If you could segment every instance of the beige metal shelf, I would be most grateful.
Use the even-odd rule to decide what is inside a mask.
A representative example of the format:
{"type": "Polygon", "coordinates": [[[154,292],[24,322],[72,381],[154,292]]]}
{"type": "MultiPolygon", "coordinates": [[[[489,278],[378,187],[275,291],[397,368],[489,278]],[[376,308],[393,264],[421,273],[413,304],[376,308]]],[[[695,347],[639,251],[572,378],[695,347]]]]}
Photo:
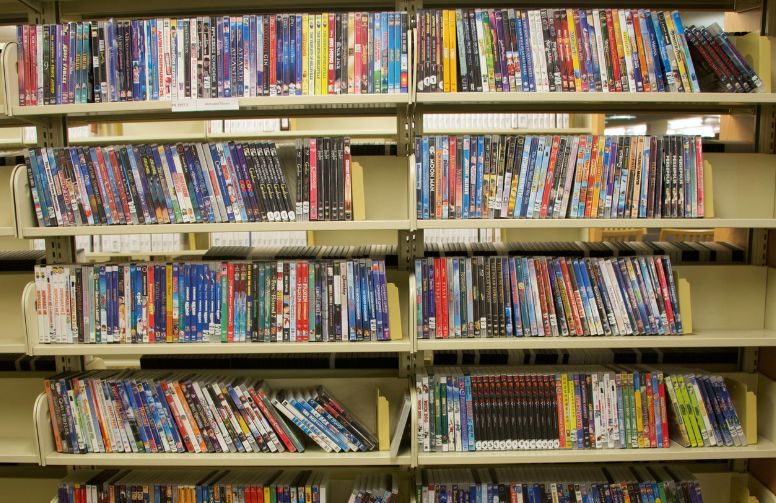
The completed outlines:
{"type": "Polygon", "coordinates": [[[507,93],[493,92],[483,93],[472,92],[468,93],[416,93],[415,102],[422,111],[454,110],[459,112],[475,107],[477,111],[489,111],[495,108],[503,112],[515,109],[526,110],[554,110],[566,112],[583,110],[596,112],[622,110],[641,110],[654,111],[656,107],[670,107],[670,111],[687,110],[720,110],[776,103],[776,93],[563,93],[541,92],[507,93]]]}
{"type": "Polygon", "coordinates": [[[24,354],[28,351],[24,342],[7,342],[3,341],[5,342],[0,342],[0,354],[24,354]]]}
{"type": "Polygon", "coordinates": [[[171,233],[247,232],[309,231],[357,231],[380,230],[396,230],[407,229],[411,226],[409,220],[368,220],[364,221],[287,222],[215,223],[173,224],[141,225],[121,225],[58,227],[27,227],[22,229],[22,238],[40,238],[60,236],[146,234],[171,233]]]}
{"type": "Polygon", "coordinates": [[[149,135],[119,135],[93,136],[68,139],[68,145],[73,146],[96,146],[118,144],[166,143],[185,142],[202,142],[207,141],[207,136],[203,133],[173,133],[160,135],[157,131],[149,135]]]}
{"type": "Polygon", "coordinates": [[[15,234],[15,228],[10,226],[0,226],[0,236],[14,236],[15,234]]]}
{"type": "Polygon", "coordinates": [[[575,135],[592,134],[592,128],[588,127],[571,127],[567,128],[424,128],[423,133],[429,135],[491,135],[495,134],[500,135],[537,135],[541,134],[562,135],[575,135]]]}
{"type": "Polygon", "coordinates": [[[286,139],[328,136],[347,136],[351,138],[376,138],[383,139],[397,136],[396,129],[363,129],[358,128],[348,131],[326,130],[302,130],[255,132],[213,133],[207,133],[207,140],[216,140],[229,139],[233,140],[252,139],[286,139]]]}
{"type": "Polygon", "coordinates": [[[59,355],[223,354],[340,353],[408,353],[413,351],[413,343],[418,351],[463,350],[477,350],[630,348],[767,347],[776,347],[776,309],[771,308],[771,299],[776,298],[776,269],[759,266],[739,265],[686,265],[674,267],[679,277],[687,279],[690,285],[693,333],[676,336],[547,337],[421,339],[414,342],[415,325],[413,296],[408,294],[415,289],[414,276],[392,271],[389,280],[399,287],[402,334],[407,334],[402,340],[377,342],[265,343],[222,343],[218,342],[196,343],[119,344],[41,344],[38,339],[35,306],[34,283],[28,284],[23,293],[23,308],[26,328],[27,346],[31,355],[59,355]]]}
{"type": "MultiPolygon", "coordinates": [[[[364,174],[364,200],[366,204],[366,220],[345,222],[293,222],[168,224],[128,226],[38,227],[35,219],[24,165],[17,167],[13,175],[14,199],[20,237],[37,238],[60,236],[180,232],[269,231],[344,231],[492,228],[513,229],[553,229],[620,228],[634,227],[641,228],[776,228],[776,172],[773,168],[776,156],[763,154],[709,154],[705,156],[707,173],[713,173],[713,182],[707,198],[709,218],[685,219],[668,218],[648,219],[480,219],[458,220],[415,220],[415,158],[377,157],[363,158],[364,174]]],[[[287,174],[292,189],[295,175],[290,168],[287,174]]]]}
{"type": "MultiPolygon", "coordinates": [[[[277,140],[312,137],[333,136],[334,131],[328,130],[296,130],[292,131],[267,131],[224,133],[196,132],[178,134],[174,133],[162,135],[155,133],[144,135],[119,135],[95,136],[71,139],[67,143],[72,146],[96,146],[116,144],[161,143],[190,142],[201,142],[227,140],[273,139],[277,140]]],[[[339,135],[346,135],[353,139],[382,139],[396,137],[396,130],[380,129],[360,129],[347,132],[340,131],[339,135]]]]}
{"type": "MultiPolygon", "coordinates": [[[[760,266],[719,264],[715,265],[676,265],[674,269],[678,277],[688,280],[690,287],[689,303],[691,310],[691,333],[675,336],[539,337],[417,339],[416,351],[467,350],[577,349],[666,348],[738,347],[776,347],[776,309],[771,307],[776,296],[776,269],[760,266]]],[[[410,319],[412,336],[417,333],[415,316],[410,319]]],[[[415,291],[416,285],[414,275],[410,279],[410,291],[415,291]]]]}
{"type": "Polygon", "coordinates": [[[706,218],[686,219],[667,218],[663,219],[480,219],[458,220],[417,220],[417,229],[447,229],[492,228],[515,229],[524,228],[536,229],[547,228],[633,228],[709,228],[716,227],[739,228],[776,228],[776,218],[706,218]]]}
{"type": "Polygon", "coordinates": [[[76,455],[72,454],[48,453],[42,460],[42,464],[56,466],[112,466],[135,467],[166,466],[189,467],[202,466],[225,467],[260,467],[267,466],[300,467],[370,466],[400,466],[409,467],[411,459],[408,449],[392,459],[390,452],[379,451],[360,453],[327,453],[317,448],[309,447],[302,453],[275,453],[271,454],[257,453],[216,453],[198,454],[192,453],[170,454],[117,454],[109,453],[76,455]]]}
{"type": "MultiPolygon", "coordinates": [[[[410,467],[412,459],[409,448],[402,450],[397,457],[392,457],[390,451],[382,451],[351,453],[326,453],[308,440],[304,453],[168,453],[118,453],[68,454],[56,452],[46,395],[42,393],[35,399],[33,416],[41,457],[41,464],[49,465],[134,466],[221,466],[228,467],[251,466],[398,466],[410,467]]],[[[311,382],[324,386],[356,417],[366,425],[377,425],[376,389],[389,400],[388,423],[390,433],[394,431],[402,405],[403,398],[408,391],[407,380],[402,378],[346,378],[298,376],[294,378],[266,378],[265,382],[272,388],[288,388],[293,389],[309,387],[311,382]]],[[[225,370],[211,373],[226,376],[243,377],[247,375],[265,377],[260,371],[246,370],[234,371],[225,370]]]]}
{"type": "Polygon", "coordinates": [[[314,342],[240,343],[220,343],[216,342],[200,343],[119,344],[34,344],[30,351],[32,355],[53,355],[57,356],[74,355],[206,355],[229,354],[310,354],[353,353],[410,353],[412,344],[409,339],[395,341],[367,342],[314,342]]]}
{"type": "Polygon", "coordinates": [[[21,350],[35,356],[49,355],[58,356],[86,355],[95,356],[177,355],[280,354],[388,353],[409,353],[413,351],[413,342],[410,336],[408,312],[411,306],[408,290],[409,279],[407,273],[390,270],[387,273],[388,284],[398,286],[398,297],[393,297],[389,290],[388,300],[393,339],[386,341],[342,342],[285,342],[263,343],[244,342],[234,343],[209,342],[195,343],[95,344],[45,344],[39,342],[37,312],[36,314],[35,284],[31,282],[27,284],[22,293],[22,315],[28,348],[21,350]]]}
{"type": "MultiPolygon", "coordinates": [[[[29,106],[10,105],[9,125],[51,116],[65,116],[72,118],[119,122],[123,120],[188,119],[214,117],[221,118],[278,114],[291,115],[359,114],[394,113],[396,108],[410,106],[410,94],[379,94],[372,95],[295,96],[236,98],[239,110],[226,110],[173,112],[171,101],[148,101],[29,106]]],[[[670,107],[672,111],[683,110],[689,111],[700,110],[717,111],[732,108],[742,108],[776,104],[776,93],[559,93],[538,92],[528,93],[418,93],[414,102],[424,111],[468,111],[551,110],[567,111],[636,110],[654,111],[655,107],[670,107]]]]}
{"type": "Polygon", "coordinates": [[[755,445],[743,447],[726,447],[686,448],[673,442],[670,448],[638,449],[553,450],[538,450],[506,452],[502,451],[496,452],[481,451],[473,452],[448,452],[418,453],[418,466],[457,465],[524,464],[613,462],[642,461],[676,461],[769,458],[776,457],[776,444],[765,438],[760,437],[755,445]]]}
{"type": "Polygon", "coordinates": [[[112,260],[124,258],[143,257],[180,257],[195,258],[204,256],[209,250],[196,249],[198,250],[186,250],[150,251],[122,252],[85,252],[82,257],[87,261],[95,261],[112,260]]]}
{"type": "MultiPolygon", "coordinates": [[[[408,190],[404,188],[409,186],[408,177],[407,158],[392,156],[355,156],[353,160],[354,172],[358,169],[363,175],[360,183],[353,182],[353,193],[354,215],[362,220],[349,221],[210,223],[131,225],[106,225],[63,227],[38,227],[25,166],[19,164],[13,171],[12,177],[13,197],[17,225],[21,230],[19,238],[41,238],[61,236],[132,234],[236,232],[319,231],[359,231],[393,231],[411,228],[412,223],[409,216],[408,190]]],[[[292,198],[295,197],[296,166],[286,162],[284,168],[292,198]]],[[[363,239],[370,239],[367,233],[363,239]]]]}
{"type": "MultiPolygon", "coordinates": [[[[767,154],[709,153],[704,155],[704,167],[706,190],[706,218],[598,219],[482,219],[456,220],[417,220],[417,229],[456,229],[479,228],[525,229],[641,228],[776,228],[776,172],[773,168],[776,156],[767,154]]],[[[411,169],[414,175],[414,157],[411,157],[411,169]]],[[[417,192],[412,189],[412,197],[417,192]]]]}
{"type": "Polygon", "coordinates": [[[31,463],[38,464],[39,458],[34,440],[30,438],[8,437],[0,437],[0,463],[31,463]]]}
{"type": "Polygon", "coordinates": [[[239,110],[225,110],[173,112],[173,102],[165,100],[159,101],[141,101],[29,106],[21,106],[17,103],[10,105],[10,116],[16,119],[34,120],[54,116],[66,116],[70,118],[87,118],[92,121],[103,121],[120,122],[124,120],[171,120],[205,118],[249,117],[282,113],[283,116],[304,115],[323,115],[335,113],[339,115],[358,114],[395,113],[397,107],[407,107],[410,103],[410,94],[356,94],[352,95],[308,96],[289,96],[234,98],[239,110]]]}
{"type": "Polygon", "coordinates": [[[600,337],[536,337],[443,339],[417,340],[418,351],[461,350],[509,350],[554,349],[585,350],[589,349],[664,348],[740,347],[769,347],[776,346],[776,330],[766,330],[700,330],[693,334],[677,336],[622,336],[600,337]]]}

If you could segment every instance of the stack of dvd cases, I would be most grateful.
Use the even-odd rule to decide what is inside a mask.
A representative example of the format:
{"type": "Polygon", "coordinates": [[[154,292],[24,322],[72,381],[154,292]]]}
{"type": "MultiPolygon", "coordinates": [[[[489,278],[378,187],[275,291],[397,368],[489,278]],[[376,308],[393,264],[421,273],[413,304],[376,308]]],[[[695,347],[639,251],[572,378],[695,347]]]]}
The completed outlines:
{"type": "Polygon", "coordinates": [[[681,466],[656,465],[644,466],[611,466],[518,467],[467,469],[434,469],[424,470],[416,487],[416,501],[424,503],[439,501],[475,501],[485,503],[497,503],[506,501],[529,502],[558,501],[567,502],[629,501],[636,503],[647,503],[657,501],[668,503],[702,503],[701,487],[693,474],[681,466]]]}
{"type": "Polygon", "coordinates": [[[383,260],[360,259],[352,260],[162,263],[38,266],[35,271],[36,303],[39,339],[40,343],[131,344],[154,343],[251,342],[332,342],[385,341],[391,339],[389,321],[385,265],[383,260]]]}
{"type": "Polygon", "coordinates": [[[415,264],[416,290],[416,322],[418,339],[474,338],[479,337],[669,335],[683,333],[677,293],[670,260],[663,256],[629,257],[611,259],[599,258],[491,257],[476,256],[469,258],[450,257],[418,259],[415,264]]]}
{"type": "Polygon", "coordinates": [[[322,387],[300,390],[271,390],[265,382],[217,377],[163,376],[147,373],[97,372],[65,374],[44,381],[57,452],[74,454],[97,453],[252,453],[304,452],[305,446],[299,438],[308,438],[326,452],[362,452],[375,450],[377,443],[375,436],[322,387]]]}
{"type": "Polygon", "coordinates": [[[491,135],[487,136],[424,136],[416,139],[416,179],[417,219],[528,218],[535,219],[594,218],[696,218],[704,216],[704,168],[701,138],[686,136],[508,136],[491,135]]]}
{"type": "Polygon", "coordinates": [[[424,9],[417,13],[417,90],[421,92],[701,92],[687,38],[679,13],[638,9],[469,9],[424,9]]]}

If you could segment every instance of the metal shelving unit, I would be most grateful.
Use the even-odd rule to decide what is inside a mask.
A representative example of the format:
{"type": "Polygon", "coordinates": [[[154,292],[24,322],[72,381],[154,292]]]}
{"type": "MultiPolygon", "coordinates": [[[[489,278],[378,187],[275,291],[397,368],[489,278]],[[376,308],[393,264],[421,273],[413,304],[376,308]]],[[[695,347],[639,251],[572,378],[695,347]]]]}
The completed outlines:
{"type": "MultiPolygon", "coordinates": [[[[333,386],[341,388],[363,416],[374,420],[374,387],[389,388],[395,406],[406,391],[412,396],[410,446],[393,459],[386,451],[351,454],[328,454],[311,448],[303,454],[104,454],[70,455],[55,452],[45,394],[35,400],[32,426],[26,404],[14,408],[14,424],[35,427],[30,439],[0,439],[0,462],[25,462],[49,465],[152,466],[229,466],[349,467],[372,466],[408,469],[425,467],[531,463],[582,463],[601,462],[735,460],[729,466],[740,471],[748,459],[776,458],[776,429],[771,423],[776,394],[774,382],[760,376],[758,390],[759,437],[756,444],[737,448],[685,448],[675,445],[665,449],[418,453],[413,379],[414,365],[435,351],[550,350],[740,347],[740,370],[756,372],[759,348],[776,347],[776,269],[767,266],[768,231],[776,228],[776,140],[766,132],[776,130],[776,93],[733,94],[719,93],[487,93],[427,94],[411,92],[405,95],[356,95],[237,98],[211,110],[173,111],[178,105],[168,101],[155,101],[21,107],[15,94],[15,51],[4,51],[2,59],[6,104],[0,125],[36,124],[41,146],[65,147],[68,122],[170,121],[215,118],[275,116],[396,116],[396,130],[359,128],[350,136],[396,140],[398,155],[389,159],[363,158],[365,219],[351,222],[312,222],[148,225],[138,226],[38,227],[23,165],[4,182],[9,194],[0,189],[0,204],[12,200],[9,213],[0,212],[0,235],[46,239],[48,263],[67,263],[75,261],[74,236],[107,234],[311,231],[343,236],[353,232],[361,242],[375,242],[386,237],[399,245],[399,269],[409,269],[413,259],[422,254],[423,229],[498,228],[502,229],[689,228],[718,227],[748,229],[750,266],[685,266],[676,268],[692,287],[693,333],[680,336],[417,340],[415,326],[414,279],[411,273],[400,272],[400,317],[405,337],[396,341],[359,343],[41,344],[36,334],[34,292],[3,288],[0,292],[0,304],[23,308],[24,317],[13,331],[24,337],[0,343],[0,351],[20,350],[31,355],[55,355],[62,369],[86,368],[86,360],[94,356],[292,354],[375,353],[399,355],[398,378],[324,377],[333,386]],[[425,112],[592,112],[623,111],[754,112],[760,119],[758,154],[718,154],[706,156],[714,175],[713,187],[714,215],[703,219],[417,220],[415,202],[415,164],[411,149],[413,131],[425,112]]],[[[44,1],[29,17],[40,23],[85,16],[195,14],[233,9],[247,12],[264,11],[277,7],[237,0],[215,6],[205,0],[182,3],[141,0],[127,5],[91,0],[44,1]]],[[[332,134],[325,130],[268,133],[264,135],[208,134],[180,138],[171,133],[169,141],[267,137],[278,139],[332,134]]],[[[746,9],[750,4],[728,0],[682,2],[681,8],[746,9]]],[[[80,145],[145,141],[142,137],[99,137],[71,142],[80,145]]],[[[368,5],[416,9],[422,3],[401,1],[368,5]]],[[[610,6],[611,1],[573,0],[567,6],[610,6]]],[[[675,0],[646,0],[643,7],[677,6],[675,0]]],[[[321,6],[307,0],[297,0],[288,8],[317,9],[321,6]]],[[[332,8],[364,7],[363,2],[334,0],[332,8]]],[[[424,6],[455,6],[465,2],[430,0],[424,6]]],[[[543,130],[503,130],[504,134],[541,134],[543,130]]],[[[486,131],[450,130],[444,134],[478,134],[486,131]]],[[[465,5],[488,6],[508,3],[477,1],[465,5]]],[[[588,128],[570,128],[567,134],[587,134],[588,128]]],[[[536,0],[522,6],[547,6],[547,2],[536,0]]]]}

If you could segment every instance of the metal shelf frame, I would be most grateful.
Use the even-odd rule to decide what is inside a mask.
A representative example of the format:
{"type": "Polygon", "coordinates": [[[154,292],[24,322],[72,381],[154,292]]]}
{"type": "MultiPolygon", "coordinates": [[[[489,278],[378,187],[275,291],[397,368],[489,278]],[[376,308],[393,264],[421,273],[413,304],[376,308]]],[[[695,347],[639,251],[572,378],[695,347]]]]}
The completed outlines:
{"type": "MultiPolygon", "coordinates": [[[[143,227],[40,228],[29,224],[29,212],[17,217],[13,226],[0,226],[0,234],[14,233],[21,238],[45,238],[48,264],[75,262],[74,236],[147,232],[201,232],[307,230],[312,231],[396,231],[405,266],[424,251],[417,241],[423,229],[489,227],[532,229],[608,227],[735,227],[749,229],[752,253],[752,264],[731,273],[747,275],[738,289],[728,286],[726,273],[698,280],[700,295],[713,293],[708,284],[722,280],[719,292],[737,306],[736,323],[750,318],[750,326],[727,326],[721,317],[733,311],[726,305],[692,306],[702,321],[693,335],[670,337],[644,337],[556,339],[415,341],[413,309],[408,313],[410,329],[403,340],[382,344],[288,345],[181,345],[173,350],[179,354],[229,354],[257,350],[261,352],[375,352],[390,351],[404,354],[403,376],[413,376],[418,354],[440,350],[672,347],[741,347],[740,369],[754,370],[760,347],[776,347],[776,313],[772,313],[770,291],[776,292],[776,275],[765,264],[769,229],[776,229],[776,178],[767,178],[764,190],[770,193],[770,214],[753,210],[747,197],[731,196],[736,202],[715,218],[692,220],[518,220],[418,221],[415,217],[415,179],[412,146],[416,122],[427,112],[630,111],[754,112],[758,118],[756,149],[761,154],[776,154],[776,93],[738,94],[613,94],[503,93],[416,94],[412,85],[410,94],[307,97],[239,98],[237,111],[174,113],[170,102],[144,102],[20,107],[11,91],[6,112],[0,114],[0,125],[32,124],[38,127],[39,146],[66,146],[68,121],[124,121],[304,115],[353,116],[396,115],[399,154],[408,157],[407,192],[407,219],[377,219],[360,222],[321,222],[286,224],[179,225],[143,227]]],[[[776,430],[772,418],[776,389],[771,381],[760,387],[760,442],[749,447],[687,449],[676,446],[664,449],[581,451],[546,451],[483,453],[417,453],[415,410],[410,417],[412,447],[393,458],[383,452],[333,456],[312,450],[302,455],[121,455],[115,454],[67,455],[54,452],[45,396],[36,398],[34,416],[34,447],[19,454],[0,454],[0,462],[38,462],[43,465],[176,466],[390,466],[408,470],[422,466],[533,463],[572,463],[632,461],[635,457],[643,461],[739,460],[776,457],[776,430]]],[[[148,0],[120,3],[92,0],[20,1],[30,22],[49,23],[67,19],[129,15],[156,16],[186,12],[193,15],[233,9],[249,12],[276,10],[276,5],[236,0],[214,6],[212,1],[160,2],[148,0]]],[[[84,369],[86,355],[168,354],[167,348],[123,346],[63,346],[32,344],[28,338],[12,347],[26,347],[29,354],[58,356],[58,370],[84,369]]],[[[412,11],[424,6],[496,6],[514,3],[505,1],[421,0],[380,1],[369,8],[394,6],[412,11]]],[[[691,0],[679,6],[690,9],[745,10],[760,2],[743,0],[691,0]]],[[[564,6],[597,7],[622,5],[612,0],[568,0],[564,6]]],[[[357,0],[335,0],[326,7],[337,9],[365,6],[357,0]]],[[[641,7],[677,7],[677,0],[644,0],[641,7]]],[[[297,0],[282,8],[320,9],[320,5],[308,0],[297,0]]],[[[410,395],[415,408],[414,385],[411,379],[399,379],[410,395]]],[[[776,19],[776,2],[769,2],[762,16],[776,19]]],[[[523,7],[556,6],[557,2],[530,0],[523,7]]],[[[13,67],[14,51],[4,52],[5,71],[13,67]]],[[[408,304],[413,308],[413,289],[410,285],[408,304]]],[[[6,90],[15,88],[15,83],[6,78],[6,90]]],[[[747,467],[739,462],[730,465],[739,471],[747,467]]],[[[708,273],[698,269],[694,271],[696,279],[708,273]]],[[[29,428],[29,414],[25,415],[23,425],[29,428]]],[[[341,387],[349,384],[341,377],[341,387]]],[[[743,163],[733,169],[746,169],[743,163]]]]}

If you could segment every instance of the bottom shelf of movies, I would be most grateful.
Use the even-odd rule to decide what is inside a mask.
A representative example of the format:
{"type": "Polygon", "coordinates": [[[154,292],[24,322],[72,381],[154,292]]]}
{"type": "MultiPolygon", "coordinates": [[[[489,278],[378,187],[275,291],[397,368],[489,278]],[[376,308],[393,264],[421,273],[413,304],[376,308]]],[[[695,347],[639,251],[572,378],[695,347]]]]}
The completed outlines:
{"type": "Polygon", "coordinates": [[[200,503],[208,502],[259,503],[305,503],[407,503],[411,493],[409,477],[403,475],[396,469],[374,468],[337,468],[284,470],[272,468],[213,469],[204,468],[184,469],[157,468],[129,470],[123,469],[77,471],[64,478],[59,484],[55,498],[50,503],[117,501],[142,501],[148,503],[161,503],[169,501],[200,503]]]}
{"type": "Polygon", "coordinates": [[[773,493],[754,476],[747,473],[731,472],[727,463],[711,462],[707,463],[666,463],[561,465],[532,467],[516,466],[499,468],[489,467],[422,470],[416,478],[412,503],[432,503],[442,501],[467,501],[487,503],[513,502],[526,503],[551,501],[565,503],[577,502],[592,503],[615,501],[679,503],[728,503],[732,502],[769,503],[776,501],[773,493]]]}
{"type": "Polygon", "coordinates": [[[414,424],[418,466],[607,462],[719,460],[776,457],[775,426],[772,419],[776,411],[776,383],[764,375],[753,373],[724,373],[665,363],[659,367],[644,365],[589,365],[546,368],[541,366],[500,368],[490,367],[430,367],[419,370],[416,376],[416,412],[414,424]]]}
{"type": "MultiPolygon", "coordinates": [[[[272,502],[357,503],[426,503],[462,501],[489,503],[550,501],[596,503],[600,501],[619,501],[681,503],[728,503],[732,502],[773,503],[776,498],[758,479],[748,473],[730,472],[727,463],[699,463],[593,464],[582,466],[524,467],[456,469],[427,469],[416,471],[414,479],[395,469],[373,468],[331,468],[323,470],[239,469],[136,469],[78,470],[63,478],[56,486],[56,496],[51,500],[29,500],[54,503],[117,501],[131,500],[158,503],[169,501],[256,503],[272,502]]],[[[47,479],[45,489],[50,490],[53,481],[47,479]]]]}
{"type": "Polygon", "coordinates": [[[260,371],[240,370],[215,372],[119,371],[97,371],[59,375],[44,382],[45,392],[38,397],[34,411],[42,465],[211,467],[272,466],[297,467],[374,466],[411,466],[409,443],[403,437],[409,420],[412,401],[406,379],[368,376],[348,379],[329,376],[321,378],[262,378],[260,371]]]}

